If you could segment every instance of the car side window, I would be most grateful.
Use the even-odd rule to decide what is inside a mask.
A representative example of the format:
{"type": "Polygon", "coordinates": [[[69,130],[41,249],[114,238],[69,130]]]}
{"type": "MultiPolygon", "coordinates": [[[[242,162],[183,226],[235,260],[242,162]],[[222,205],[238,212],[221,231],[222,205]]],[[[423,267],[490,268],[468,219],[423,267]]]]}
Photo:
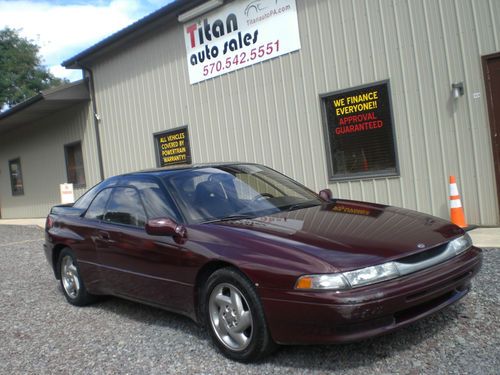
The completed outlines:
{"type": "Polygon", "coordinates": [[[119,177],[112,177],[95,185],[81,196],[73,205],[74,208],[87,209],[90,203],[92,202],[99,191],[116,185],[119,180],[119,177]]]}
{"type": "Polygon", "coordinates": [[[127,187],[119,187],[114,188],[107,206],[104,221],[121,224],[129,225],[139,227],[144,227],[147,220],[145,211],[139,195],[135,188],[127,187]]]}
{"type": "Polygon", "coordinates": [[[166,217],[178,220],[177,216],[165,196],[158,184],[154,182],[143,182],[137,185],[136,185],[138,189],[145,207],[146,213],[149,218],[153,218],[166,217]]]}
{"type": "Polygon", "coordinates": [[[98,184],[83,194],[73,205],[74,208],[79,208],[84,209],[88,208],[90,203],[93,201],[96,196],[97,191],[101,188],[101,184],[98,184]]]}
{"type": "Polygon", "coordinates": [[[104,215],[105,208],[111,192],[111,189],[107,188],[99,192],[90,205],[84,216],[85,218],[89,219],[102,220],[104,215]]]}

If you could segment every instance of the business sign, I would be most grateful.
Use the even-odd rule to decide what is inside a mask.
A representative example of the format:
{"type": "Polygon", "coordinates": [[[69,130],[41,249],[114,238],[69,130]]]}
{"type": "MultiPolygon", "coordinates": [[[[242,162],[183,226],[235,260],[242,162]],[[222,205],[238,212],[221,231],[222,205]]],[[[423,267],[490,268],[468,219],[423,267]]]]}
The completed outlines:
{"type": "Polygon", "coordinates": [[[163,132],[154,134],[157,156],[157,164],[161,167],[178,164],[191,164],[191,155],[187,125],[186,126],[163,132]]]}
{"type": "Polygon", "coordinates": [[[74,198],[74,193],[73,184],[71,183],[63,183],[65,184],[60,184],[60,191],[61,203],[63,204],[67,204],[74,203],[75,199],[74,198]]]}
{"type": "Polygon", "coordinates": [[[390,96],[389,81],[382,81],[333,93],[322,95],[328,160],[330,172],[330,179],[345,178],[343,179],[394,175],[398,173],[392,112],[390,96]]]}
{"type": "Polygon", "coordinates": [[[199,82],[288,53],[301,49],[295,0],[237,0],[226,5],[197,19],[187,22],[184,26],[184,33],[190,82],[192,84],[199,82]]]}
{"type": "Polygon", "coordinates": [[[373,131],[385,127],[392,127],[391,108],[388,93],[387,82],[372,85],[331,95],[327,98],[328,104],[327,113],[329,125],[333,134],[337,136],[361,132],[366,132],[373,131]]]}

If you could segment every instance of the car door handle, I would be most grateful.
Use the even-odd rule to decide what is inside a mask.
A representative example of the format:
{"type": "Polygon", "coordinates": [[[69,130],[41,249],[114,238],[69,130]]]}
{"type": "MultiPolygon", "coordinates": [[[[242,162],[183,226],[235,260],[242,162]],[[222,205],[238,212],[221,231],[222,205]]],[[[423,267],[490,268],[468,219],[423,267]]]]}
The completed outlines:
{"type": "Polygon", "coordinates": [[[103,241],[110,242],[110,236],[109,232],[103,231],[99,231],[98,234],[98,239],[102,240],[103,241]]]}

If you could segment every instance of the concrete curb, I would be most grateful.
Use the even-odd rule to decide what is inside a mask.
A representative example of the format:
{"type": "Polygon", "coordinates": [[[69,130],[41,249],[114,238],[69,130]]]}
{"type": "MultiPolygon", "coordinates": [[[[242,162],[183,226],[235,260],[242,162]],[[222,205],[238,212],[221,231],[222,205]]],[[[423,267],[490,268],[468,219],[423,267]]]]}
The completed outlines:
{"type": "Polygon", "coordinates": [[[24,219],[0,219],[0,225],[34,225],[43,228],[45,227],[45,218],[26,218],[24,219]]]}
{"type": "Polygon", "coordinates": [[[468,232],[472,239],[475,246],[483,248],[500,248],[500,228],[496,227],[494,228],[479,228],[472,230],[468,232]]]}

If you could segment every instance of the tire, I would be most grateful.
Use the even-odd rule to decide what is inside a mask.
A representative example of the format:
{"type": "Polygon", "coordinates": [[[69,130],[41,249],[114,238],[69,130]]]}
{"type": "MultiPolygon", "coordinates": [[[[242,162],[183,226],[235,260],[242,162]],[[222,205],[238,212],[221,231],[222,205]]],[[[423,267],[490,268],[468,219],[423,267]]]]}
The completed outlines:
{"type": "Polygon", "coordinates": [[[224,268],[216,271],[210,276],[202,293],[202,309],[203,319],[215,345],[227,358],[242,362],[249,362],[258,360],[269,354],[277,347],[270,335],[265,318],[263,307],[252,283],[244,276],[233,268],[224,268]]]}
{"type": "Polygon", "coordinates": [[[84,284],[83,280],[80,275],[80,272],[76,257],[71,249],[65,248],[60,253],[58,261],[58,270],[60,277],[60,281],[63,292],[68,302],[73,305],[78,306],[85,306],[95,301],[95,296],[88,293],[84,284]]]}

